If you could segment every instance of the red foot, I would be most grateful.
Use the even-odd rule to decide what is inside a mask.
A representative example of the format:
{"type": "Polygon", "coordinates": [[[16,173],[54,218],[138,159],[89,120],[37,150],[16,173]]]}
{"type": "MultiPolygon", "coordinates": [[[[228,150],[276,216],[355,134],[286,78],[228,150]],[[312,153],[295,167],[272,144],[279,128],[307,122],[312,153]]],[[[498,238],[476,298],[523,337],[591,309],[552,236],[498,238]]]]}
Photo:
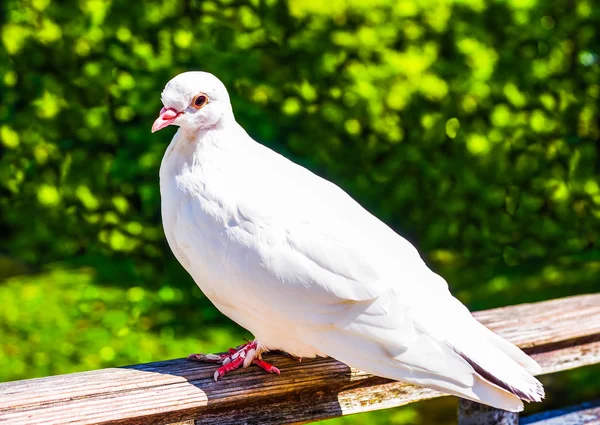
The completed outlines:
{"type": "Polygon", "coordinates": [[[252,341],[235,348],[237,349],[230,348],[227,354],[193,354],[187,357],[190,361],[213,362],[223,364],[215,372],[214,377],[215,381],[222,377],[227,373],[243,366],[245,368],[251,364],[255,364],[267,372],[272,373],[280,374],[279,369],[266,362],[260,358],[260,353],[258,350],[258,342],[252,341]]]}
{"type": "Polygon", "coordinates": [[[264,370],[269,373],[276,373],[276,374],[280,375],[280,370],[277,368],[268,363],[261,359],[254,359],[252,363],[258,366],[264,370]]]}
{"type": "Polygon", "coordinates": [[[244,362],[244,358],[240,356],[235,359],[225,364],[217,369],[214,374],[214,378],[215,382],[217,382],[219,378],[223,377],[225,374],[236,369],[237,369],[242,366],[244,362]]]}

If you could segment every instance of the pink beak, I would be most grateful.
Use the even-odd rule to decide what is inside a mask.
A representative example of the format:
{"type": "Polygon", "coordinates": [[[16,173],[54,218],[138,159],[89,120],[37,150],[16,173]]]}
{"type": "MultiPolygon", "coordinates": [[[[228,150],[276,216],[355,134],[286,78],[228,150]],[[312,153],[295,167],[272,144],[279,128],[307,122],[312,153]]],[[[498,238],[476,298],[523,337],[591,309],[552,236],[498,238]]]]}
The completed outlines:
{"type": "Polygon", "coordinates": [[[165,108],[163,107],[160,112],[159,117],[155,121],[152,126],[151,132],[153,133],[173,123],[173,121],[184,112],[178,112],[171,108],[165,108]]]}

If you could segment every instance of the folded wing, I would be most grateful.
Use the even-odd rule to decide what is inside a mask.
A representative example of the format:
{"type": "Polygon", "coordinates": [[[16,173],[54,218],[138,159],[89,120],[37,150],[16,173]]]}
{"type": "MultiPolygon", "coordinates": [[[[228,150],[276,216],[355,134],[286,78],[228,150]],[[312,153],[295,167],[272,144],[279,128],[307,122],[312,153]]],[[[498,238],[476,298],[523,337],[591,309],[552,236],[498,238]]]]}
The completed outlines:
{"type": "Polygon", "coordinates": [[[248,175],[222,192],[235,193],[237,201],[235,210],[230,211],[215,239],[222,236],[228,259],[237,269],[238,277],[252,287],[248,293],[267,293],[270,305],[260,304],[272,317],[289,317],[296,325],[296,337],[324,353],[357,368],[380,376],[427,386],[507,410],[522,410],[522,400],[537,401],[544,395],[541,385],[527,370],[537,371],[537,364],[518,349],[480,325],[462,304],[452,297],[444,280],[428,269],[413,246],[368,212],[339,188],[259,145],[247,161],[270,168],[269,174],[248,175]]]}

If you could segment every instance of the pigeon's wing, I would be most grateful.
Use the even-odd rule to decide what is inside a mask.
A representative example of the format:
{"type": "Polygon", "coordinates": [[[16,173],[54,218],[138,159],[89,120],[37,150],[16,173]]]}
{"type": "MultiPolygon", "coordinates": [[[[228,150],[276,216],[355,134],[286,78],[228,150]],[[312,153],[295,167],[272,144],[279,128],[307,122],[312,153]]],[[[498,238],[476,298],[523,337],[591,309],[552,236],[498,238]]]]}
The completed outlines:
{"type": "Polygon", "coordinates": [[[294,271],[286,280],[304,276],[296,282],[310,297],[295,294],[292,298],[281,297],[279,303],[291,314],[296,313],[296,322],[305,324],[299,327],[300,339],[321,351],[354,367],[377,375],[427,386],[474,400],[491,403],[508,410],[519,410],[523,407],[519,398],[531,401],[540,399],[542,392],[541,385],[518,362],[535,369],[535,362],[511,344],[494,335],[474,319],[465,307],[450,294],[444,280],[429,270],[419,258],[413,258],[406,274],[399,269],[393,279],[378,274],[371,264],[363,264],[367,256],[360,256],[360,246],[346,246],[340,239],[313,233],[304,226],[304,231],[289,232],[287,238],[296,258],[289,254],[279,257],[279,274],[285,270],[294,271]]]}
{"type": "Polygon", "coordinates": [[[507,410],[519,410],[523,406],[517,397],[530,400],[540,400],[541,384],[517,363],[530,365],[536,363],[511,344],[494,335],[475,320],[464,306],[451,296],[444,280],[429,270],[418,257],[413,257],[404,271],[397,269],[394,277],[378,274],[366,255],[360,255],[362,246],[350,246],[340,239],[301,225],[302,231],[287,231],[287,245],[290,249],[271,254],[278,263],[276,268],[279,278],[287,282],[295,282],[300,291],[280,295],[274,300],[299,323],[300,339],[321,351],[354,367],[377,375],[427,386],[478,401],[489,401],[507,410]],[[498,341],[503,342],[498,350],[498,341]]]}
{"type": "Polygon", "coordinates": [[[287,160],[272,155],[268,164],[281,178],[276,181],[253,181],[262,187],[244,202],[238,204],[238,215],[245,233],[251,233],[249,249],[259,253],[259,267],[252,272],[277,305],[301,323],[301,338],[322,352],[358,368],[381,376],[425,385],[468,398],[488,402],[509,410],[519,410],[523,406],[519,399],[538,400],[543,392],[541,384],[517,363],[533,367],[534,362],[514,346],[498,337],[492,337],[450,293],[444,280],[428,269],[413,246],[365,210],[341,189],[287,160]],[[257,210],[255,205],[262,205],[265,209],[257,210]]]}

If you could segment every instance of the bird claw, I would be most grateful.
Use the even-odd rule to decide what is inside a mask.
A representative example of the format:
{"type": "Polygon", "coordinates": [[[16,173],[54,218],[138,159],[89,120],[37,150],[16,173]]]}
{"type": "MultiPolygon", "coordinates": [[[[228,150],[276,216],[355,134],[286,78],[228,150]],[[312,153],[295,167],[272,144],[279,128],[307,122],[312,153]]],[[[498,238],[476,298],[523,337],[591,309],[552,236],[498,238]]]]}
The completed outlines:
{"type": "Polygon", "coordinates": [[[276,367],[261,359],[257,341],[252,341],[235,348],[230,348],[227,353],[221,354],[191,354],[186,358],[191,361],[219,363],[223,365],[217,369],[213,375],[215,382],[229,372],[241,367],[246,368],[252,364],[256,365],[262,369],[269,373],[273,373],[280,375],[280,370],[276,367]]]}
{"type": "Polygon", "coordinates": [[[217,354],[208,354],[201,353],[197,354],[192,354],[187,357],[187,359],[192,361],[207,362],[212,362],[221,363],[223,360],[225,355],[217,354]]]}

